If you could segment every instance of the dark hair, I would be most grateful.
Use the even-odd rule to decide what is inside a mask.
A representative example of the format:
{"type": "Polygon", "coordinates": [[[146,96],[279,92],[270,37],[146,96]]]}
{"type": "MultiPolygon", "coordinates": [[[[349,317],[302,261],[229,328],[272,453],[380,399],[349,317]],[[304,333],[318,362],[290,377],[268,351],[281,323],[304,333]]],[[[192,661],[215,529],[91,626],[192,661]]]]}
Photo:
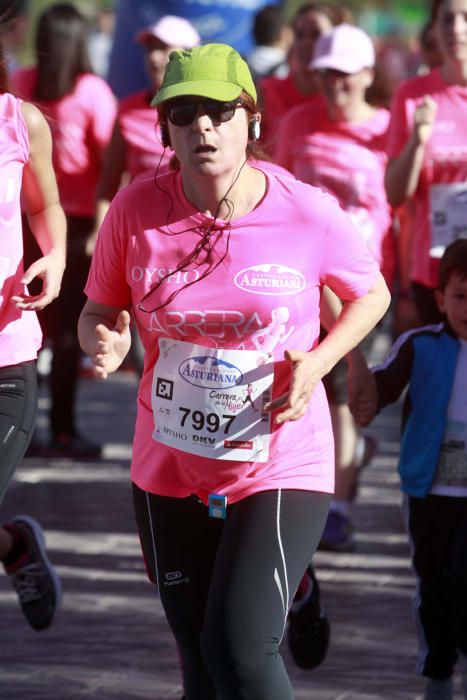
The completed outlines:
{"type": "Polygon", "coordinates": [[[430,19],[429,20],[430,23],[436,20],[439,10],[441,6],[444,2],[446,0],[432,0],[431,5],[430,19]]]}
{"type": "Polygon", "coordinates": [[[11,92],[11,87],[8,69],[7,64],[5,59],[3,45],[0,38],[0,94],[11,92]]]}
{"type": "Polygon", "coordinates": [[[68,3],[58,3],[50,7],[42,13],[38,23],[35,43],[38,74],[34,97],[38,100],[44,101],[60,99],[74,90],[77,78],[82,74],[92,72],[87,46],[87,35],[88,27],[84,16],[72,5],[68,3]]]}
{"type": "Polygon", "coordinates": [[[314,12],[324,14],[329,19],[333,26],[336,26],[342,23],[353,23],[353,15],[348,7],[335,5],[334,3],[322,1],[318,1],[316,2],[306,2],[298,8],[293,17],[292,26],[295,27],[295,24],[298,18],[310,12],[314,12]]]}
{"type": "Polygon", "coordinates": [[[438,288],[443,292],[454,274],[462,279],[467,279],[467,238],[462,238],[456,240],[447,246],[441,259],[440,263],[438,279],[438,288]]]}
{"type": "Polygon", "coordinates": [[[365,100],[371,105],[378,108],[385,108],[390,110],[392,104],[392,100],[394,89],[394,82],[389,72],[379,63],[377,61],[374,67],[374,78],[372,83],[367,89],[365,95],[365,100]]]}
{"type": "Polygon", "coordinates": [[[11,21],[26,14],[29,9],[29,0],[0,0],[0,18],[2,23],[11,21]]]}
{"type": "Polygon", "coordinates": [[[433,32],[433,20],[429,19],[421,28],[419,34],[419,42],[422,48],[429,49],[431,48],[431,43],[435,43],[432,32],[433,32]]]}
{"type": "Polygon", "coordinates": [[[254,40],[257,45],[268,46],[273,44],[280,40],[282,31],[286,24],[282,9],[277,5],[266,5],[255,14],[253,23],[252,32],[254,40]]]}

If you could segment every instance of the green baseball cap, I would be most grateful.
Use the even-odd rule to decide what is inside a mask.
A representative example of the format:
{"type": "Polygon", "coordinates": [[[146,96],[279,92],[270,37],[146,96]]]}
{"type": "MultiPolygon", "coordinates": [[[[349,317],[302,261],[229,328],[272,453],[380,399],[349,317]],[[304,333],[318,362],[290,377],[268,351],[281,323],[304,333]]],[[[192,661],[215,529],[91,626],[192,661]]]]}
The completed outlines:
{"type": "Polygon", "coordinates": [[[176,50],[171,53],[166,67],[162,85],[151,102],[151,106],[156,106],[168,100],[185,95],[194,95],[221,101],[230,101],[236,99],[243,90],[253,98],[256,104],[257,94],[248,65],[236,50],[226,44],[212,43],[195,47],[188,50],[176,50]]]}

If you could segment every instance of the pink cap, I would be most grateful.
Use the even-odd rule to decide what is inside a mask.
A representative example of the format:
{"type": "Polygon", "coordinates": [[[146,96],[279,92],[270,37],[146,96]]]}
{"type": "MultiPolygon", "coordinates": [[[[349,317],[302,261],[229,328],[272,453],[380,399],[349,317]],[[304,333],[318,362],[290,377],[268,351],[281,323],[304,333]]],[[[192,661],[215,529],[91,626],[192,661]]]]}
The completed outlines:
{"type": "Polygon", "coordinates": [[[189,21],[181,17],[170,15],[165,15],[154,24],[145,28],[136,34],[136,42],[143,44],[148,38],[155,37],[167,45],[183,49],[189,49],[199,45],[201,41],[199,34],[189,21]]]}
{"type": "Polygon", "coordinates": [[[332,69],[351,74],[356,73],[366,68],[373,67],[375,63],[375,52],[373,43],[369,35],[358,27],[344,23],[334,27],[331,31],[323,35],[317,40],[310,68],[314,70],[327,69],[332,69]]]}

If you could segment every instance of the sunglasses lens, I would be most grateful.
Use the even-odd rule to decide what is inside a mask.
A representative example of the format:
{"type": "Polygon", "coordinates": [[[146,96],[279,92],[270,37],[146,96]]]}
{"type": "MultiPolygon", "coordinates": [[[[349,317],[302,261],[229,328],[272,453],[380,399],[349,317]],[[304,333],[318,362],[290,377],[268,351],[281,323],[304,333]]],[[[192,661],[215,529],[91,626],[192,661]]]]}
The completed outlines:
{"type": "Polygon", "coordinates": [[[205,110],[207,114],[214,123],[219,123],[229,121],[234,115],[236,107],[235,103],[230,102],[224,103],[213,102],[205,103],[205,110]]]}
{"type": "Polygon", "coordinates": [[[177,103],[170,106],[168,112],[168,118],[175,126],[187,126],[192,123],[192,122],[195,117],[198,110],[198,104],[193,102],[184,102],[182,103],[177,103]]]}
{"type": "Polygon", "coordinates": [[[169,106],[167,115],[171,123],[177,126],[187,126],[191,124],[195,118],[201,105],[203,111],[207,114],[215,126],[216,125],[228,121],[233,118],[237,106],[241,106],[241,102],[223,102],[206,100],[204,101],[190,101],[174,103],[169,106]]]}

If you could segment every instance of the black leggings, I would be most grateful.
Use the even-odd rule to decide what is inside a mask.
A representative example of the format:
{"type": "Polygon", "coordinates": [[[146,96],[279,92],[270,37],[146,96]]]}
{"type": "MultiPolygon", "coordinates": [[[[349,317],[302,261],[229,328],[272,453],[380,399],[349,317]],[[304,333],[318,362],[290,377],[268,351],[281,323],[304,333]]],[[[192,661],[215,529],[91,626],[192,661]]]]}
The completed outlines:
{"type": "MultiPolygon", "coordinates": [[[[78,320],[86,299],[84,289],[88,276],[91,258],[86,254],[86,243],[94,225],[94,220],[89,217],[67,216],[67,264],[63,277],[59,297],[38,314],[45,338],[51,340],[53,352],[50,379],[51,406],[50,411],[50,425],[52,437],[56,437],[61,434],[72,435],[76,433],[76,401],[81,353],[77,332],[78,320]]],[[[30,263],[41,255],[32,236],[24,236],[26,265],[30,263]]],[[[31,293],[38,293],[41,285],[37,282],[30,286],[31,293]]],[[[27,227],[27,221],[23,218],[23,226],[27,227]]]]}
{"type": "Polygon", "coordinates": [[[0,503],[3,498],[8,484],[30,441],[34,428],[37,410],[37,389],[36,366],[34,361],[0,368],[0,503]]]}
{"type": "Polygon", "coordinates": [[[319,543],[329,507],[330,495],[297,490],[269,491],[256,494],[229,506],[226,521],[209,518],[207,507],[196,498],[171,498],[150,494],[133,485],[135,511],[144,556],[150,580],[158,584],[161,601],[180,652],[186,700],[293,700],[293,691],[279,651],[289,608],[298,585],[319,543]]]}

